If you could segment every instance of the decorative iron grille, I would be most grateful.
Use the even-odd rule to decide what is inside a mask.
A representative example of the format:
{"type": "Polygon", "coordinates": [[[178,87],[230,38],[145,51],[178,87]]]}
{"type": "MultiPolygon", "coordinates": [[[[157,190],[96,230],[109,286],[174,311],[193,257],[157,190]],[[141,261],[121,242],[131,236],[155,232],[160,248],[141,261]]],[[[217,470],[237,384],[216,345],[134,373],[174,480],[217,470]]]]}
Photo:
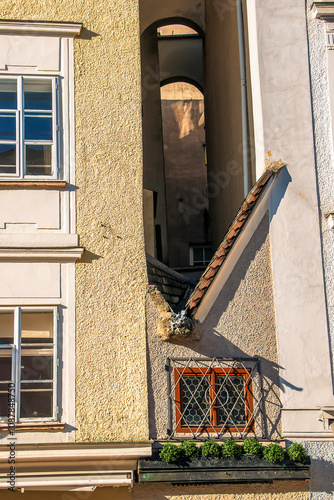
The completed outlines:
{"type": "Polygon", "coordinates": [[[264,438],[263,413],[263,400],[262,381],[259,358],[192,358],[167,358],[166,369],[168,376],[168,435],[172,438],[176,438],[186,434],[190,437],[197,438],[232,436],[242,438],[251,435],[264,438]]]}

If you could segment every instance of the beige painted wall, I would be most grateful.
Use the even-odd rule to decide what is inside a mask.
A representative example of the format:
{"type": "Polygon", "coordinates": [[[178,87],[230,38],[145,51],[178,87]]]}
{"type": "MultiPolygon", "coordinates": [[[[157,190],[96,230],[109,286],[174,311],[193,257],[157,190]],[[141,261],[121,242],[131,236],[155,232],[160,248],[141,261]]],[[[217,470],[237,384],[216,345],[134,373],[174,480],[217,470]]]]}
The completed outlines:
{"type": "Polygon", "coordinates": [[[140,441],[148,438],[145,356],[145,301],[146,279],[142,211],[142,161],[139,22],[138,0],[73,0],[14,2],[10,0],[1,0],[0,17],[6,19],[82,22],[85,28],[80,38],[75,40],[75,81],[77,228],[82,246],[86,249],[85,258],[77,264],[76,275],[77,308],[76,313],[77,328],[76,335],[76,435],[78,441],[140,441]]]}
{"type": "MultiPolygon", "coordinates": [[[[296,0],[292,10],[290,0],[283,0],[278,4],[273,0],[268,0],[264,3],[257,1],[257,28],[265,152],[270,150],[274,159],[283,158],[288,167],[278,178],[270,198],[270,206],[273,273],[279,362],[281,378],[290,381],[282,394],[283,416],[283,429],[285,436],[307,440],[316,436],[333,437],[318,419],[318,409],[322,406],[334,406],[333,385],[324,282],[321,246],[329,243],[320,239],[318,186],[314,164],[314,137],[324,145],[326,141],[318,127],[314,132],[310,92],[310,73],[305,4],[304,0],[296,0]]],[[[316,111],[323,115],[322,104],[314,101],[316,111]]],[[[318,85],[322,87],[324,70],[320,69],[318,85]]],[[[326,172],[325,183],[330,187],[330,181],[326,172]]],[[[328,150],[323,150],[319,158],[325,157],[328,150]]],[[[318,54],[315,62],[318,69],[320,63],[318,54]]],[[[327,225],[324,215],[322,221],[327,225]]]]}
{"type": "Polygon", "coordinates": [[[210,313],[202,326],[202,337],[200,341],[184,342],[178,345],[158,340],[156,330],[159,313],[149,295],[147,305],[147,312],[149,347],[149,363],[148,367],[149,383],[149,412],[150,438],[162,439],[167,437],[167,388],[165,367],[166,357],[234,357],[257,356],[261,357],[261,370],[263,378],[263,390],[265,402],[265,428],[267,437],[272,439],[279,438],[281,434],[279,378],[278,371],[271,263],[270,258],[270,242],[268,234],[268,216],[265,215],[216,301],[210,313]]]}

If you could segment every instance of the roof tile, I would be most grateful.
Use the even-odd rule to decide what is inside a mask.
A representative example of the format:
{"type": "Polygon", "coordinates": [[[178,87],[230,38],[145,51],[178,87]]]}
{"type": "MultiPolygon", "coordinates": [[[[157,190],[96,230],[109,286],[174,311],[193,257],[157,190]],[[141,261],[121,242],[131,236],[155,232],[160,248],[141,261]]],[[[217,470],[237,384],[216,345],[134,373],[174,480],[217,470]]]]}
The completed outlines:
{"type": "Polygon", "coordinates": [[[203,274],[189,299],[186,305],[186,309],[189,315],[194,315],[196,312],[200,303],[204,296],[224,262],[229,252],[246,222],[263,190],[270,178],[282,168],[285,164],[282,161],[269,164],[267,169],[262,175],[251,190],[242,204],[238,212],[236,217],[232,223],[225,236],[223,241],[217,250],[207,268],[203,274]]]}

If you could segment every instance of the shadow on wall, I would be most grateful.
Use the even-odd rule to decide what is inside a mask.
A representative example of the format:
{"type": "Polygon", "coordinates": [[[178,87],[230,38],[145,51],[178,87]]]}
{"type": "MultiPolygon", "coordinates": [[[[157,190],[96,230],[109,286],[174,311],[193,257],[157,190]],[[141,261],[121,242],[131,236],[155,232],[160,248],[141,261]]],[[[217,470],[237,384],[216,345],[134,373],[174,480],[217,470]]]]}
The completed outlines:
{"type": "Polygon", "coordinates": [[[270,223],[275,215],[279,207],[280,203],[284,196],[288,186],[292,181],[290,173],[285,166],[280,172],[275,181],[275,185],[271,195],[271,204],[270,223]]]}
{"type": "Polygon", "coordinates": [[[274,300],[273,294],[269,237],[268,232],[268,213],[262,220],[237,263],[202,325],[202,336],[200,341],[182,341],[177,344],[159,341],[156,334],[156,327],[160,315],[149,297],[147,305],[148,357],[149,423],[150,427],[150,438],[160,439],[167,412],[167,388],[165,364],[167,358],[215,357],[228,358],[236,358],[259,357],[263,382],[263,396],[265,404],[265,421],[264,430],[267,438],[280,438],[281,405],[280,400],[280,383],[282,392],[288,387],[301,392],[301,387],[293,386],[289,380],[283,379],[284,367],[278,366],[277,353],[274,300]]]}
{"type": "Polygon", "coordinates": [[[101,36],[101,35],[85,28],[82,29],[82,30],[79,38],[82,39],[86,40],[90,40],[96,37],[101,36]]]}
{"type": "Polygon", "coordinates": [[[311,469],[310,492],[314,493],[310,495],[311,500],[315,500],[319,498],[323,499],[322,493],[327,493],[333,495],[329,498],[334,498],[334,463],[326,460],[320,459],[311,459],[311,469]],[[319,495],[318,497],[317,492],[319,495]]]}
{"type": "MultiPolygon", "coordinates": [[[[280,389],[284,392],[284,386],[287,386],[296,391],[299,392],[303,390],[302,388],[295,386],[283,378],[279,376],[279,370],[283,370],[281,366],[274,362],[269,360],[262,356],[254,355],[259,357],[261,373],[263,381],[263,401],[265,402],[264,435],[268,438],[273,438],[277,434],[276,438],[281,436],[280,426],[281,416],[281,406],[279,388],[280,383],[281,385],[280,389]]],[[[221,340],[219,357],[246,358],[250,356],[249,353],[242,350],[230,342],[226,338],[222,338],[221,340]]],[[[208,355],[201,349],[200,354],[206,356],[208,355]]],[[[207,356],[215,357],[212,353],[207,356]]]]}
{"type": "Polygon", "coordinates": [[[305,446],[307,452],[311,457],[311,466],[310,495],[310,500],[321,500],[334,498],[334,442],[318,442],[314,441],[312,442],[305,442],[301,443],[305,446]]]}

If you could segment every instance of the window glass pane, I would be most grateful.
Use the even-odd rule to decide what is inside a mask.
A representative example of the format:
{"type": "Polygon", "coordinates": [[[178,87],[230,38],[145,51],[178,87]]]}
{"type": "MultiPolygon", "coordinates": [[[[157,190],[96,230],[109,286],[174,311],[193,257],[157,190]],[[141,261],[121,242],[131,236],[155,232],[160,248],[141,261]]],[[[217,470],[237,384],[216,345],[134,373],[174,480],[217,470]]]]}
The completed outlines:
{"type": "Polygon", "coordinates": [[[0,113],[0,140],[3,141],[15,141],[16,139],[16,115],[11,113],[0,113]]]}
{"type": "Polygon", "coordinates": [[[53,376],[53,358],[52,356],[37,354],[34,352],[29,353],[28,349],[25,348],[21,350],[21,380],[52,380],[53,376]]]}
{"type": "Polygon", "coordinates": [[[34,114],[29,116],[25,115],[25,140],[33,140],[48,141],[52,141],[52,116],[43,116],[34,114]]]}
{"type": "Polygon", "coordinates": [[[13,343],[14,335],[14,312],[0,312],[0,343],[3,344],[11,344],[13,343]]]}
{"type": "Polygon", "coordinates": [[[24,110],[52,110],[52,84],[51,80],[41,79],[24,79],[24,110]]]}
{"type": "Polygon", "coordinates": [[[11,374],[12,366],[12,361],[11,357],[13,352],[9,349],[0,349],[0,381],[5,382],[3,381],[10,382],[12,378],[12,372],[11,374]]]}
{"type": "Polygon", "coordinates": [[[43,392],[51,390],[52,392],[53,385],[52,387],[52,382],[28,382],[22,381],[21,384],[21,390],[24,392],[30,391],[31,392],[43,392]]]}
{"type": "Polygon", "coordinates": [[[26,175],[52,175],[52,145],[26,145],[25,152],[26,150],[26,170],[25,168],[26,175]]]}
{"type": "Polygon", "coordinates": [[[16,146],[12,144],[0,144],[0,173],[5,174],[12,174],[16,173],[16,146]]]}
{"type": "Polygon", "coordinates": [[[203,260],[203,249],[201,248],[193,248],[193,256],[194,262],[202,262],[203,260]]]}
{"type": "Polygon", "coordinates": [[[212,257],[212,252],[211,248],[205,248],[205,260],[207,263],[210,262],[210,261],[212,257]]]}
{"type": "Polygon", "coordinates": [[[205,426],[210,425],[210,414],[209,407],[210,409],[209,394],[209,381],[207,377],[201,376],[182,376],[182,403],[183,421],[187,423],[190,426],[197,426],[201,425],[205,426]]]}
{"type": "Polygon", "coordinates": [[[17,83],[15,79],[0,79],[0,109],[17,109],[17,83]]]}
{"type": "Polygon", "coordinates": [[[22,343],[28,343],[32,342],[47,343],[53,342],[53,311],[38,312],[34,311],[22,311],[21,320],[21,333],[22,343]]]}
{"type": "Polygon", "coordinates": [[[21,418],[44,418],[53,416],[52,407],[53,402],[52,391],[47,390],[42,392],[38,391],[39,392],[27,391],[21,390],[21,397],[20,414],[21,418]]]}
{"type": "Polygon", "coordinates": [[[1,388],[2,384],[0,384],[0,417],[3,418],[7,418],[8,416],[8,394],[7,389],[4,393],[1,388]]]}
{"type": "Polygon", "coordinates": [[[246,426],[245,401],[244,379],[243,376],[217,376],[216,379],[217,384],[216,388],[217,403],[214,407],[218,407],[218,425],[222,425],[230,427],[241,426],[246,426]]]}

